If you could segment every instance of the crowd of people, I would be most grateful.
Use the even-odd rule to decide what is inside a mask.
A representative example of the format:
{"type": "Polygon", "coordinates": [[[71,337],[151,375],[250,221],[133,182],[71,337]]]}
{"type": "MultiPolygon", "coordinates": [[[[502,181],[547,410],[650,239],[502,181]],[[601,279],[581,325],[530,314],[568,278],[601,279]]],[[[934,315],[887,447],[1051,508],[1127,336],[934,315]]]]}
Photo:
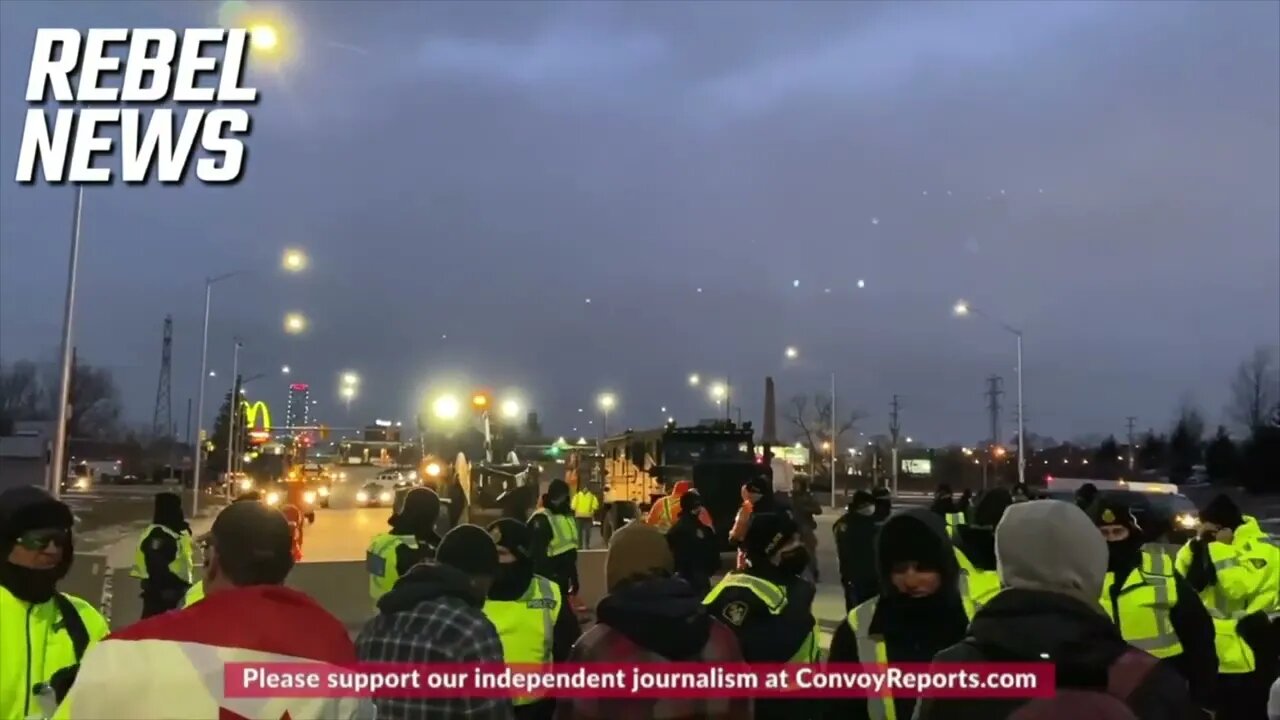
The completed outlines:
{"type": "Polygon", "coordinates": [[[941,487],[931,507],[895,511],[887,491],[855,492],[833,530],[847,614],[826,646],[814,610],[817,577],[813,513],[803,488],[791,496],[775,493],[765,472],[742,487],[744,502],[731,535],[739,551],[735,569],[721,574],[719,543],[698,491],[685,484],[660,500],[654,513],[613,533],[607,544],[604,595],[586,632],[580,625],[578,559],[585,522],[599,505],[554,479],[533,515],[435,532],[442,503],[427,487],[409,490],[367,552],[370,597],[376,613],[352,640],[346,627],[311,598],[283,585],[299,556],[297,523],[261,502],[236,502],[221,510],[208,533],[194,539],[177,495],[158,495],[153,522],[140,537],[132,574],[141,580],[144,619],[108,636],[108,623],[91,603],[57,590],[74,557],[70,508],[36,487],[10,488],[0,499],[0,720],[205,717],[376,718],[380,720],[495,718],[584,720],[807,719],[927,720],[1079,717],[1107,718],[1257,720],[1268,717],[1268,695],[1279,694],[1280,549],[1224,495],[1201,509],[1202,532],[1174,553],[1147,542],[1131,510],[1086,485],[1074,502],[1035,500],[1026,488],[992,489],[973,499],[941,487]],[[225,663],[284,659],[339,663],[847,663],[1052,662],[1058,695],[1038,700],[885,696],[846,699],[466,697],[227,699],[220,694],[225,663]]]}

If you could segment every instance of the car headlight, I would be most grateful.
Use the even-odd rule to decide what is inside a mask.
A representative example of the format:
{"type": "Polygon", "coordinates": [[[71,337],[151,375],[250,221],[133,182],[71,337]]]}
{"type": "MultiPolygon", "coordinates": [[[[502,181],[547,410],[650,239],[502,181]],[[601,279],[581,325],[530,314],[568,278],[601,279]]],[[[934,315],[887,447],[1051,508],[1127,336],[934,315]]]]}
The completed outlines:
{"type": "Polygon", "coordinates": [[[407,475],[407,479],[411,481],[418,479],[418,473],[415,471],[410,471],[407,475]]]}
{"type": "Polygon", "coordinates": [[[266,503],[270,506],[274,506],[280,503],[280,495],[276,492],[269,492],[266,497],[266,503]]]}
{"type": "Polygon", "coordinates": [[[249,478],[244,478],[239,481],[239,487],[243,490],[250,490],[253,486],[253,480],[249,478]]]}
{"type": "Polygon", "coordinates": [[[387,491],[382,491],[379,496],[379,500],[383,502],[387,502],[391,501],[392,497],[392,493],[387,491]]]}
{"type": "Polygon", "coordinates": [[[1200,522],[1198,518],[1190,514],[1182,514],[1177,517],[1177,524],[1181,527],[1187,529],[1193,529],[1199,526],[1200,522]]]}
{"type": "Polygon", "coordinates": [[[361,503],[367,502],[369,498],[368,493],[362,490],[357,492],[356,497],[357,501],[361,503]]]}
{"type": "Polygon", "coordinates": [[[320,497],[328,497],[330,493],[329,487],[321,487],[317,490],[320,497]]]}
{"type": "Polygon", "coordinates": [[[77,479],[76,483],[76,487],[80,489],[87,489],[89,485],[88,478],[82,476],[77,479]]]}
{"type": "Polygon", "coordinates": [[[304,502],[307,504],[313,504],[316,499],[316,493],[313,491],[308,491],[304,493],[304,502]]]}
{"type": "Polygon", "coordinates": [[[344,481],[347,479],[347,475],[345,472],[342,472],[338,473],[338,478],[340,481],[344,481]]]}
{"type": "Polygon", "coordinates": [[[441,469],[439,465],[435,463],[432,463],[427,466],[426,471],[428,475],[434,477],[440,475],[441,469]]]}

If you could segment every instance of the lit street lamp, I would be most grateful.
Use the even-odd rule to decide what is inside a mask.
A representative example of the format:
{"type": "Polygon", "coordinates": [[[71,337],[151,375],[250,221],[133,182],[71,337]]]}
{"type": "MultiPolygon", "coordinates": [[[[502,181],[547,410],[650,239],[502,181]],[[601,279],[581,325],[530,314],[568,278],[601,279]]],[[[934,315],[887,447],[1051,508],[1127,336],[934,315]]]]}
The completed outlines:
{"type": "Polygon", "coordinates": [[[275,26],[267,23],[258,23],[249,28],[249,32],[251,47],[256,50],[267,52],[273,52],[278,48],[280,43],[279,34],[275,26]]]}
{"type": "Polygon", "coordinates": [[[785,357],[788,359],[796,359],[798,356],[798,349],[793,346],[788,346],[785,350],[785,357]]]}
{"type": "Polygon", "coordinates": [[[960,300],[953,307],[954,314],[959,317],[966,317],[970,315],[978,315],[997,325],[1015,336],[1016,340],[1017,410],[1018,425],[1017,429],[1018,443],[1018,471],[1019,483],[1025,485],[1025,436],[1023,390],[1023,334],[1021,330],[993,317],[974,307],[964,300],[960,300]]]}
{"type": "Polygon", "coordinates": [[[341,380],[344,386],[355,386],[359,384],[360,380],[359,376],[353,372],[348,371],[343,373],[341,380]]]}
{"type": "Polygon", "coordinates": [[[689,375],[688,382],[690,386],[698,386],[701,380],[698,374],[694,373],[694,374],[689,375]]]}
{"type": "Polygon", "coordinates": [[[343,386],[340,391],[346,406],[346,410],[349,416],[351,403],[356,395],[356,388],[351,385],[343,386]]]}
{"type": "Polygon", "coordinates": [[[507,419],[514,419],[518,417],[521,409],[519,403],[513,399],[508,399],[503,402],[500,408],[502,416],[507,419]]]}
{"type": "Polygon", "coordinates": [[[300,272],[306,268],[308,261],[306,254],[300,249],[293,248],[285,250],[282,259],[282,266],[286,271],[293,272],[300,272]]]}
{"type": "Polygon", "coordinates": [[[602,412],[602,418],[601,439],[607,436],[607,425],[609,413],[616,405],[616,397],[611,393],[606,392],[601,394],[598,398],[598,404],[602,412]]]}
{"type": "Polygon", "coordinates": [[[300,313],[293,312],[286,314],[284,320],[284,328],[287,333],[292,334],[299,334],[305,331],[307,327],[307,319],[300,313]]]}
{"type": "Polygon", "coordinates": [[[461,404],[457,397],[451,394],[447,394],[439,397],[433,402],[432,407],[433,414],[438,418],[444,420],[452,420],[457,418],[461,411],[461,404]]]}
{"type": "Polygon", "coordinates": [[[291,369],[289,365],[283,365],[281,368],[281,373],[286,375],[291,373],[291,369]]]}

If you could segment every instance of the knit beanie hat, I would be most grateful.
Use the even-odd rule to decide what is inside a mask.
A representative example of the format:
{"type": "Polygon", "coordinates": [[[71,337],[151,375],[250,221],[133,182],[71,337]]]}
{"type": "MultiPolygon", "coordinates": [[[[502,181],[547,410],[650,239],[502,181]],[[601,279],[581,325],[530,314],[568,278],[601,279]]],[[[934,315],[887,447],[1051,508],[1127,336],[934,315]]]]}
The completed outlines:
{"type": "Polygon", "coordinates": [[[458,570],[471,577],[496,575],[499,563],[496,545],[488,532],[474,524],[462,524],[449,531],[440,542],[436,556],[438,563],[458,570]]]}
{"type": "Polygon", "coordinates": [[[504,518],[493,522],[488,527],[489,533],[497,546],[507,550],[520,560],[529,560],[530,552],[529,547],[531,540],[531,533],[526,523],[514,518],[504,518]]]}
{"type": "Polygon", "coordinates": [[[1220,527],[1234,529],[1243,523],[1243,518],[1239,507],[1226,494],[1219,494],[1210,501],[1200,512],[1200,520],[1207,523],[1211,523],[1220,527]]]}
{"type": "Polygon", "coordinates": [[[637,522],[633,522],[611,535],[607,553],[605,570],[607,590],[611,592],[626,581],[656,574],[669,574],[674,572],[675,563],[665,535],[652,526],[637,522]]]}

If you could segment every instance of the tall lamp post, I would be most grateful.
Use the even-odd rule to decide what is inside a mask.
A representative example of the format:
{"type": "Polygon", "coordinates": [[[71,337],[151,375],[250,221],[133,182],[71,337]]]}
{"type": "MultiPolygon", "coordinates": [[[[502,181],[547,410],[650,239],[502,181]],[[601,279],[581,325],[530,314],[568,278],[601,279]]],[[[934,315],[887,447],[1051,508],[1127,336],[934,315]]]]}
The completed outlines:
{"type": "Polygon", "coordinates": [[[239,414],[240,390],[241,381],[238,372],[238,361],[239,353],[243,345],[238,336],[235,340],[235,346],[233,356],[231,397],[229,403],[229,423],[227,439],[227,456],[226,469],[228,480],[233,468],[233,462],[235,447],[234,439],[236,434],[237,416],[239,414]]]}
{"type": "Polygon", "coordinates": [[[600,436],[601,441],[607,437],[607,425],[609,413],[616,405],[616,397],[611,393],[607,392],[601,394],[598,398],[598,404],[602,412],[602,424],[600,436]]]}
{"type": "Polygon", "coordinates": [[[1025,473],[1026,464],[1025,447],[1023,387],[1023,335],[1022,331],[974,307],[965,301],[961,300],[956,303],[953,309],[954,314],[960,317],[965,317],[972,314],[980,316],[995,324],[1016,337],[1017,408],[1018,422],[1017,434],[1018,440],[1018,478],[1020,484],[1025,485],[1026,480],[1025,473]]]}
{"type": "Polygon", "coordinates": [[[66,472],[66,454],[68,439],[68,425],[70,413],[70,389],[74,360],[72,336],[78,260],[82,223],[83,197],[83,186],[78,186],[73,220],[61,344],[60,368],[57,413],[49,474],[50,492],[55,498],[60,498],[62,479],[66,472]]]}
{"type": "Polygon", "coordinates": [[[203,316],[202,343],[200,373],[200,383],[198,394],[196,414],[198,431],[196,446],[193,452],[194,463],[192,489],[193,494],[192,505],[192,516],[197,515],[199,503],[203,448],[205,437],[203,426],[205,395],[205,381],[209,374],[207,365],[208,343],[212,288],[218,283],[232,278],[244,273],[239,271],[206,278],[206,292],[203,316]]]}

